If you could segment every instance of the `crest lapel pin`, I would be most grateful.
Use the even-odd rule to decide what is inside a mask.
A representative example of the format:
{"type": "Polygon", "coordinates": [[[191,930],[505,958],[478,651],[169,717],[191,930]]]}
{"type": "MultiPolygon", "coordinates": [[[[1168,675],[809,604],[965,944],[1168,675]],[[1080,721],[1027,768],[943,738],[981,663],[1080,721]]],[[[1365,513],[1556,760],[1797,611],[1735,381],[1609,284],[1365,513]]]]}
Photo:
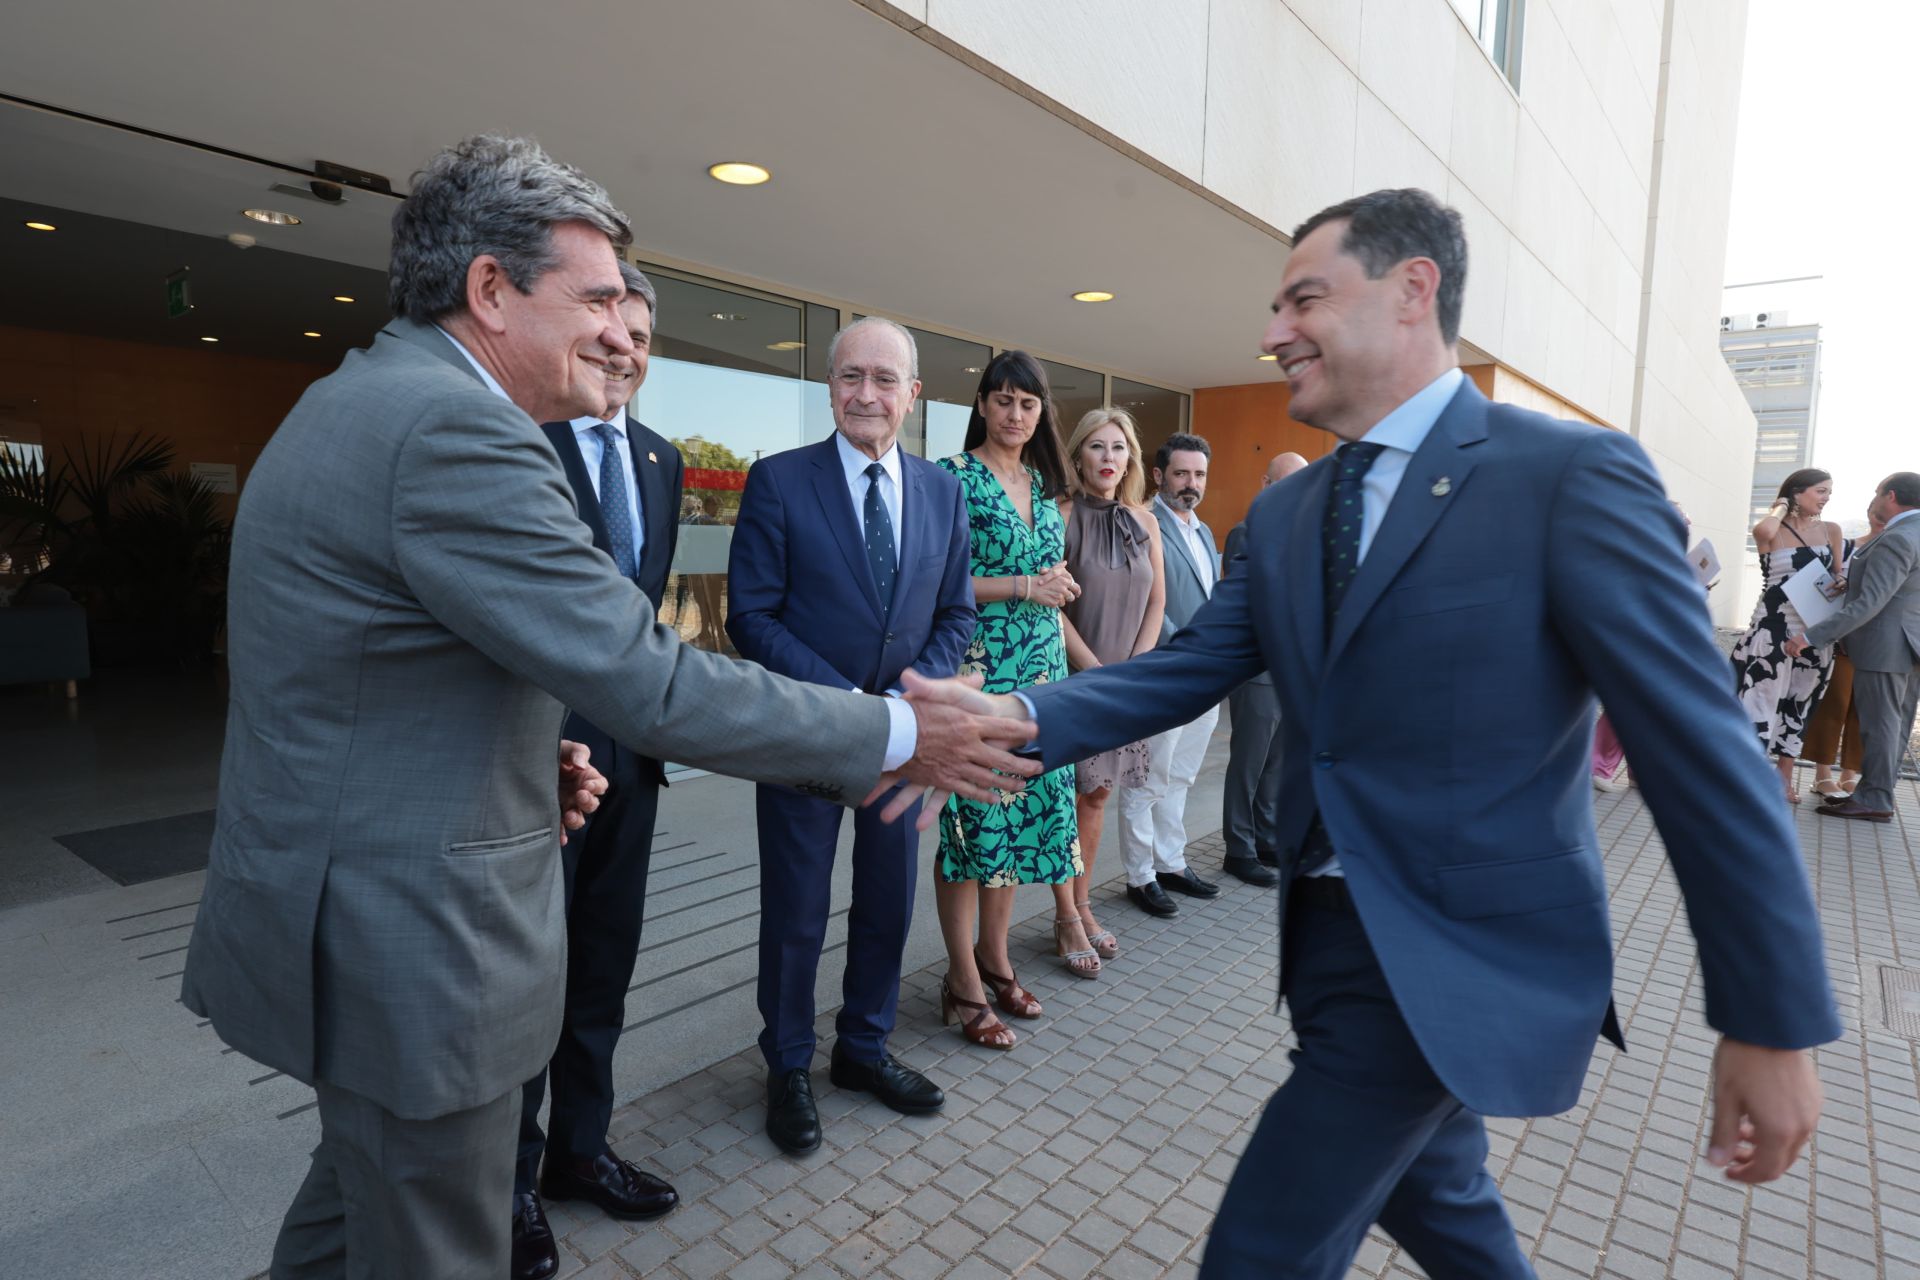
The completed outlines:
{"type": "Polygon", "coordinates": [[[653,451],[649,451],[648,455],[648,461],[657,465],[658,461],[657,454],[653,451]]]}
{"type": "Polygon", "coordinates": [[[1443,475],[1437,478],[1432,485],[1430,492],[1436,497],[1443,498],[1451,492],[1452,483],[1449,477],[1443,475]]]}

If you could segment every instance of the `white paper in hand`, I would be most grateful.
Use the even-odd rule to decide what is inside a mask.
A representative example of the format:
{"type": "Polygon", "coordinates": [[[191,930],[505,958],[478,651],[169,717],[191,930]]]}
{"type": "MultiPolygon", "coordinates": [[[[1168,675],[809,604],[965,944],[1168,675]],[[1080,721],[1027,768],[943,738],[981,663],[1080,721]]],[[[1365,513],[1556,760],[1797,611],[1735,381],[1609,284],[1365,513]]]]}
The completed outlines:
{"type": "Polygon", "coordinates": [[[1704,587],[1709,587],[1719,578],[1721,571],[1721,565],[1714,547],[1709,539],[1704,538],[1687,553],[1698,582],[1704,587]]]}
{"type": "Polygon", "coordinates": [[[1815,559],[1785,581],[1783,591],[1807,628],[1816,626],[1837,612],[1840,606],[1838,600],[1830,594],[1833,578],[1826,564],[1815,559]]]}

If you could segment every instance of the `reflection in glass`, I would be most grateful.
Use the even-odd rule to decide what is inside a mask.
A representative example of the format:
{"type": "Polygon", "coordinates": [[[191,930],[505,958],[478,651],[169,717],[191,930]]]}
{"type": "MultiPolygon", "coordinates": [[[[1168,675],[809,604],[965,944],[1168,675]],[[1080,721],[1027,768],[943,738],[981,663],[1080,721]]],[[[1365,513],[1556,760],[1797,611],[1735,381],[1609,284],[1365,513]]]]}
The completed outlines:
{"type": "Polygon", "coordinates": [[[922,386],[920,402],[903,430],[903,446],[934,460],[960,453],[981,371],[991,359],[992,350],[988,345],[910,328],[918,348],[922,386]],[[915,437],[915,445],[907,446],[904,441],[910,430],[915,437]]]}
{"type": "Polygon", "coordinates": [[[1150,468],[1158,447],[1175,433],[1185,429],[1188,396],[1180,393],[1115,377],[1112,381],[1112,407],[1126,410],[1134,417],[1142,448],[1150,468]]]}
{"type": "Polygon", "coordinates": [[[1104,403],[1104,376],[1096,372],[1042,359],[1040,363],[1046,373],[1054,402],[1057,423],[1063,447],[1081,417],[1089,410],[1101,407],[1104,403]]]}

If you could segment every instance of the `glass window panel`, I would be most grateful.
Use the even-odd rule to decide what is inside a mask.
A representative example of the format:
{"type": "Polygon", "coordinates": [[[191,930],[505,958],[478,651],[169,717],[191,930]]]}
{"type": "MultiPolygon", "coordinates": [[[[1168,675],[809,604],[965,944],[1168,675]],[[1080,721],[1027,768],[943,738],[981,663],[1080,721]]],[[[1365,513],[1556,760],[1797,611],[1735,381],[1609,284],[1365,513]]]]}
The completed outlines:
{"type": "Polygon", "coordinates": [[[911,328],[918,349],[922,390],[915,414],[919,451],[925,457],[937,459],[961,452],[981,372],[991,359],[992,351],[988,345],[911,328]]]}
{"type": "Polygon", "coordinates": [[[1040,363],[1047,375],[1056,413],[1058,428],[1063,448],[1080,419],[1089,410],[1105,405],[1105,376],[1093,371],[1042,359],[1040,363]]]}
{"type": "Polygon", "coordinates": [[[1188,397],[1181,393],[1116,377],[1112,380],[1112,406],[1126,410],[1134,419],[1149,468],[1157,450],[1169,437],[1185,428],[1188,397]]]}
{"type": "Polygon", "coordinates": [[[840,324],[839,309],[810,303],[805,307],[805,349],[804,376],[810,382],[826,384],[828,380],[828,357],[832,339],[840,324]]]}

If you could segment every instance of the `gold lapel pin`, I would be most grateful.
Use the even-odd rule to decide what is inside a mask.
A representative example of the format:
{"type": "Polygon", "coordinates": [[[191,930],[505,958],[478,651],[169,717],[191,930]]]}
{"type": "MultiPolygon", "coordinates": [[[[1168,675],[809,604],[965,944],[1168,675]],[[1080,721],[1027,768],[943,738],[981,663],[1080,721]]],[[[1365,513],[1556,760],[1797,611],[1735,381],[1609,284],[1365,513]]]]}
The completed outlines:
{"type": "Polygon", "coordinates": [[[1446,497],[1451,491],[1452,485],[1449,477],[1441,476],[1435,481],[1430,490],[1434,497],[1446,497]]]}
{"type": "Polygon", "coordinates": [[[657,454],[649,450],[648,457],[649,462],[657,464],[658,462],[657,454]]]}

